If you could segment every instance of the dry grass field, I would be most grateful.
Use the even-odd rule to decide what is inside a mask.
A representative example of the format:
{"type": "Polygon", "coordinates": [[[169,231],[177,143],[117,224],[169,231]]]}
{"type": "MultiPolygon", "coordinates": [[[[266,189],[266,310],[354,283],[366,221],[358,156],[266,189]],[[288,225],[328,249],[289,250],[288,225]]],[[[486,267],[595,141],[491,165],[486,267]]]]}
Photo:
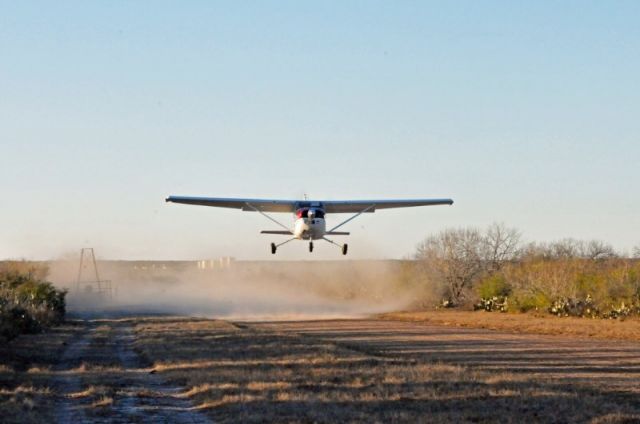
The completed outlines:
{"type": "Polygon", "coordinates": [[[8,352],[14,359],[6,362],[4,354],[0,368],[0,414],[3,423],[41,423],[45,422],[68,423],[100,422],[119,423],[143,422],[148,423],[166,422],[185,423],[208,422],[207,418],[192,410],[192,405],[188,400],[177,396],[183,388],[168,385],[161,377],[149,373],[150,369],[133,350],[135,340],[132,330],[132,320],[104,320],[78,321],[45,334],[21,336],[3,349],[3,353],[8,352]]]}
{"type": "Polygon", "coordinates": [[[32,423],[53,422],[56,398],[52,375],[54,366],[59,362],[70,341],[77,337],[83,330],[84,326],[73,324],[56,327],[43,334],[21,336],[8,344],[0,344],[0,415],[2,422],[11,423],[32,423]]]}
{"type": "Polygon", "coordinates": [[[640,341],[640,322],[637,318],[617,319],[611,319],[607,320],[570,317],[559,318],[548,314],[532,314],[488,312],[480,311],[475,312],[451,310],[446,310],[415,312],[397,312],[378,315],[382,319],[428,323],[438,325],[487,329],[531,334],[552,335],[560,335],[585,338],[640,341]]]}
{"type": "Polygon", "coordinates": [[[605,341],[585,338],[548,336],[383,319],[235,323],[215,320],[174,317],[137,317],[133,318],[78,321],[45,334],[20,337],[9,346],[2,346],[0,368],[0,415],[4,422],[373,422],[640,422],[640,344],[633,341],[605,341]]]}
{"type": "Polygon", "coordinates": [[[160,374],[176,384],[189,388],[186,394],[215,421],[356,422],[422,421],[437,422],[632,422],[640,419],[639,393],[635,383],[640,376],[640,351],[637,343],[621,343],[611,347],[609,343],[584,342],[579,339],[552,338],[422,325],[395,321],[366,320],[230,324],[207,321],[185,323],[180,321],[148,322],[136,326],[139,348],[160,374]]]}

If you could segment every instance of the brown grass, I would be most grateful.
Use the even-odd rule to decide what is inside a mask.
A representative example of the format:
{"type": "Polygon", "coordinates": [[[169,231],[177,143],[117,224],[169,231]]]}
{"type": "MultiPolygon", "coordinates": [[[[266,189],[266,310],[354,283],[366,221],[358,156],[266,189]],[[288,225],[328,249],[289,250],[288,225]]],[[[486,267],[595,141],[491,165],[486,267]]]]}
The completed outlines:
{"type": "MultiPolygon", "coordinates": [[[[427,417],[429,422],[529,422],[534,421],[583,422],[598,418],[602,422],[616,416],[623,420],[640,412],[635,395],[613,392],[587,384],[580,384],[553,378],[508,372],[491,372],[455,364],[431,362],[428,356],[378,354],[361,342],[337,343],[323,337],[279,332],[278,325],[270,325],[271,330],[243,324],[241,328],[214,321],[189,322],[157,322],[148,322],[136,327],[138,349],[162,376],[186,388],[180,395],[190,399],[216,422],[421,422],[427,417]]],[[[327,324],[327,331],[332,332],[332,324],[327,324]]]]}
{"type": "Polygon", "coordinates": [[[66,343],[74,337],[81,329],[77,324],[72,324],[57,327],[40,334],[23,335],[6,344],[0,344],[0,420],[4,423],[40,423],[53,421],[53,411],[57,393],[51,389],[51,368],[55,366],[56,362],[66,347],[66,343]]]}
{"type": "MultiPolygon", "coordinates": [[[[60,397],[52,385],[55,377],[72,375],[80,384],[67,397],[81,407],[89,420],[112,420],[127,412],[119,409],[123,398],[135,398],[140,405],[151,405],[166,394],[142,384],[150,371],[182,389],[175,397],[190,400],[197,410],[208,415],[213,421],[232,422],[586,422],[608,423],[636,422],[640,416],[639,390],[636,386],[638,361],[627,350],[620,365],[597,365],[595,370],[583,370],[578,358],[571,368],[552,356],[541,356],[556,364],[553,371],[533,372],[525,367],[493,370],[473,363],[479,356],[465,334],[448,335],[438,329],[428,335],[422,330],[428,326],[376,320],[257,324],[234,324],[213,320],[174,318],[146,318],[79,324],[91,338],[87,353],[61,370],[57,365],[65,343],[79,330],[72,325],[49,333],[18,338],[0,357],[0,414],[3,422],[53,422],[53,410],[60,397]],[[134,348],[142,358],[141,363],[126,367],[118,362],[114,336],[123,324],[135,326],[134,348]],[[449,355],[462,352],[461,359],[450,360],[449,355]],[[449,344],[445,349],[437,344],[440,339],[449,344]],[[413,341],[402,337],[412,334],[413,341]]],[[[402,319],[458,326],[475,326],[523,332],[527,325],[546,329],[545,334],[568,334],[559,331],[555,323],[571,323],[575,320],[481,313],[458,313],[446,311],[431,315],[401,315],[402,319]],[[504,327],[484,327],[485,318],[499,319],[504,327]]],[[[638,322],[626,321],[603,324],[623,328],[638,322]]],[[[149,416],[137,415],[131,421],[149,421],[149,416]]],[[[518,361],[525,361],[517,351],[509,354],[518,361]]],[[[600,325],[600,321],[576,320],[600,325]]],[[[574,327],[569,334],[581,335],[574,327]]]]}
{"type": "Polygon", "coordinates": [[[475,311],[437,310],[439,311],[409,312],[396,312],[379,315],[380,319],[428,323],[447,326],[487,329],[532,334],[555,335],[601,339],[640,341],[640,320],[636,319],[616,320],[608,320],[570,317],[557,317],[546,314],[528,314],[475,311]]]}
{"type": "Polygon", "coordinates": [[[91,403],[91,407],[94,408],[101,408],[110,407],[113,403],[113,397],[103,396],[91,403]]]}

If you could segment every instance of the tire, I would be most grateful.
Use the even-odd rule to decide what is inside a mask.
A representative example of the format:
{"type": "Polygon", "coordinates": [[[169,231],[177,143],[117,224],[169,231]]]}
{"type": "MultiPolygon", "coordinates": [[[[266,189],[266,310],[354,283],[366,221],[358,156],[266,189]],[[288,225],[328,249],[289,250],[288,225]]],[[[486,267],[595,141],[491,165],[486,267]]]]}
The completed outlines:
{"type": "Polygon", "coordinates": [[[275,244],[276,243],[271,243],[271,253],[274,254],[276,253],[277,248],[275,244]]]}
{"type": "Polygon", "coordinates": [[[348,250],[348,245],[346,244],[344,244],[342,248],[342,254],[345,255],[347,254],[348,250]]]}

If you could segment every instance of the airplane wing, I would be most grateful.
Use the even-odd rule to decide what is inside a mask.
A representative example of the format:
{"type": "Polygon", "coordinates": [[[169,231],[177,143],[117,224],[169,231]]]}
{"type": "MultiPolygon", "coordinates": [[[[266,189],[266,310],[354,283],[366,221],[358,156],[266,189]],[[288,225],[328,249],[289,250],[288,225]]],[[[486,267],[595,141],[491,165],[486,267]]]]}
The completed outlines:
{"type": "Polygon", "coordinates": [[[367,200],[345,201],[323,201],[326,213],[355,213],[360,212],[369,207],[365,212],[374,212],[378,209],[403,208],[408,207],[439,205],[453,205],[453,199],[406,199],[402,200],[367,200]]]}
{"type": "Polygon", "coordinates": [[[257,209],[264,212],[294,212],[297,206],[322,206],[327,213],[357,213],[366,209],[366,212],[373,212],[378,209],[383,209],[438,205],[453,205],[453,199],[415,199],[393,200],[344,200],[338,201],[286,200],[235,198],[220,198],[177,196],[169,196],[165,201],[175,203],[239,209],[245,211],[253,211],[257,209]]]}
{"type": "Polygon", "coordinates": [[[255,211],[254,207],[265,212],[295,212],[295,207],[296,201],[288,200],[255,199],[241,198],[216,198],[200,197],[178,196],[170,196],[166,198],[166,202],[180,203],[185,204],[227,208],[240,209],[244,211],[255,211]]]}

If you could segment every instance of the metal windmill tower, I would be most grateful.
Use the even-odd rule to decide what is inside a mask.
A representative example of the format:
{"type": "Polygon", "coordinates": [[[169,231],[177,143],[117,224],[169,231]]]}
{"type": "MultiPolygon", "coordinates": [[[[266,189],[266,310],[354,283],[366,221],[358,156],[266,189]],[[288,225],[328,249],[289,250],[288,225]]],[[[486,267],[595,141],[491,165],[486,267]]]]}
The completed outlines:
{"type": "Polygon", "coordinates": [[[110,280],[104,280],[100,279],[98,268],[93,248],[81,248],[79,267],[76,282],[76,290],[79,294],[81,290],[88,292],[93,292],[110,299],[112,298],[112,288],[110,280]]]}

